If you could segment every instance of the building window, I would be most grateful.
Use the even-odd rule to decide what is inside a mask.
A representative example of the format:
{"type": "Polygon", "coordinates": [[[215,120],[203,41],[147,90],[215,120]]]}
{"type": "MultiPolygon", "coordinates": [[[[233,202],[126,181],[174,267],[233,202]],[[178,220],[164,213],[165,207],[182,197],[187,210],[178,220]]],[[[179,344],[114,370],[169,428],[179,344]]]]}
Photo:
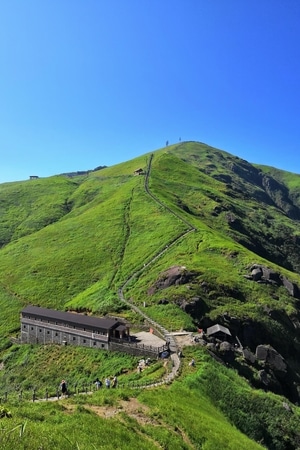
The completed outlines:
{"type": "Polygon", "coordinates": [[[101,344],[101,347],[104,348],[104,344],[101,344]]]}
{"type": "Polygon", "coordinates": [[[93,342],[93,345],[96,346],[96,342],[93,342]]]}
{"type": "Polygon", "coordinates": [[[58,336],[58,333],[56,331],[55,336],[58,336]]]}
{"type": "Polygon", "coordinates": [[[47,334],[50,334],[50,331],[47,331],[47,334]]]}
{"type": "Polygon", "coordinates": [[[86,343],[86,339],[83,339],[83,343],[86,343]]]}
{"type": "Polygon", "coordinates": [[[76,339],[76,337],[73,337],[73,341],[77,340],[76,339]]]}
{"type": "Polygon", "coordinates": [[[42,332],[42,329],[39,329],[39,332],[42,332]]]}
{"type": "Polygon", "coordinates": [[[23,325],[23,329],[26,329],[26,325],[23,325]]]}
{"type": "Polygon", "coordinates": [[[33,328],[35,327],[31,327],[31,330],[35,329],[33,328]]]}

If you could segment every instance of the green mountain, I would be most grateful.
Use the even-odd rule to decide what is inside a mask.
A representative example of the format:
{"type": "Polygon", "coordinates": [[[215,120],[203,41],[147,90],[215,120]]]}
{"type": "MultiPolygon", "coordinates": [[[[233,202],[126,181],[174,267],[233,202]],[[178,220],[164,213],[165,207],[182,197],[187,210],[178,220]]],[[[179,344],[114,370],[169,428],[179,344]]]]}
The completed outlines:
{"type": "MultiPolygon", "coordinates": [[[[218,324],[230,330],[236,346],[236,351],[208,336],[203,344],[183,348],[184,357],[180,376],[171,386],[134,392],[142,410],[147,408],[150,423],[125,414],[114,420],[117,435],[125,435],[129,448],[251,448],[300,449],[300,414],[298,404],[300,400],[300,229],[300,175],[248,162],[202,143],[185,142],[164,148],[112,167],[107,167],[81,175],[69,174],[19,182],[0,184],[0,302],[1,308],[0,337],[0,386],[3,392],[7,384],[25,388],[35,383],[46,385],[51,378],[59,377],[63,366],[57,365],[56,371],[44,362],[59,359],[64,349],[13,344],[10,339],[19,335],[19,311],[28,304],[100,315],[109,314],[122,316],[138,329],[144,320],[119,297],[121,288],[126,299],[168,330],[197,331],[218,324]],[[188,357],[196,357],[196,370],[188,368],[188,357]],[[138,431],[139,439],[133,437],[138,431]]],[[[21,416],[29,421],[32,448],[86,448],[84,430],[64,445],[51,435],[52,417],[63,413],[56,406],[34,405],[36,413],[29,413],[27,404],[14,410],[16,424],[21,416]],[[49,425],[40,429],[36,417],[48,417],[49,425]],[[40,433],[50,442],[43,447],[38,447],[40,433]]],[[[64,362],[74,380],[89,366],[87,377],[94,378],[97,364],[105,366],[107,358],[118,367],[118,357],[107,355],[101,361],[84,349],[68,349],[64,362]]],[[[71,419],[64,417],[64,425],[73,429],[75,423],[83,423],[89,410],[92,428],[99,426],[106,435],[105,420],[94,411],[109,401],[102,392],[99,398],[90,401],[89,407],[78,406],[71,419]]],[[[117,442],[100,445],[95,435],[92,448],[118,448],[117,442]]],[[[128,401],[118,392],[111,402],[128,401]]],[[[134,361],[122,362],[129,370],[134,361]]],[[[8,443],[18,449],[16,441],[8,443]]]]}

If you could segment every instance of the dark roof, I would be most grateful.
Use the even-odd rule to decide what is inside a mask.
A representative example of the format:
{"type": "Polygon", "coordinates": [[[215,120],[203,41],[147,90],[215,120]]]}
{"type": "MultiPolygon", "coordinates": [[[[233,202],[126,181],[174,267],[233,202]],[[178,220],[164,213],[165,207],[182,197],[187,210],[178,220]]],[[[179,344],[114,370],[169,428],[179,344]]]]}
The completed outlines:
{"type": "Polygon", "coordinates": [[[70,323],[74,325],[80,325],[85,326],[91,328],[100,328],[105,330],[114,328],[120,325],[120,322],[116,319],[101,318],[79,314],[48,309],[35,306],[27,306],[20,312],[23,314],[29,314],[41,318],[46,319],[50,319],[55,320],[66,323],[70,323]]]}
{"type": "Polygon", "coordinates": [[[218,332],[223,332],[223,333],[228,335],[231,336],[229,329],[219,324],[216,324],[208,328],[207,329],[206,334],[209,336],[214,334],[218,332]]]}

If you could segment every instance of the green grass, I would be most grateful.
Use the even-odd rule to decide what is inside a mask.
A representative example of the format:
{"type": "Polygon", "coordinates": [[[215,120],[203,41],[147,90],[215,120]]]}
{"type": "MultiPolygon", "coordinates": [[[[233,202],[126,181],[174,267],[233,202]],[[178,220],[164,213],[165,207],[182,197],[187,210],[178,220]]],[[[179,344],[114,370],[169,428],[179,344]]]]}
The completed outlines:
{"type": "Polygon", "coordinates": [[[209,398],[214,406],[225,413],[232,423],[244,433],[256,441],[262,443],[265,447],[279,450],[292,449],[298,447],[300,440],[300,419],[299,408],[290,405],[287,410],[283,404],[285,401],[283,397],[277,396],[271,393],[266,394],[261,390],[257,390],[251,389],[248,383],[235,372],[215,362],[213,364],[201,351],[193,352],[193,356],[196,360],[196,366],[199,366],[196,376],[187,376],[184,381],[192,389],[199,389],[200,392],[209,398]]]}
{"type": "Polygon", "coordinates": [[[85,390],[86,385],[90,391],[97,376],[103,381],[107,376],[112,377],[116,375],[120,384],[126,384],[139,381],[139,384],[147,384],[153,381],[160,381],[166,372],[162,361],[153,361],[147,369],[138,375],[136,368],[140,357],[131,356],[125,353],[110,352],[80,347],[50,345],[42,346],[25,344],[12,346],[5,354],[2,359],[3,368],[0,372],[0,395],[2,399],[5,392],[10,396],[17,395],[21,391],[31,398],[34,388],[38,397],[44,397],[47,389],[49,396],[55,396],[62,378],[66,379],[70,390],[73,394],[77,389],[85,390]]]}
{"type": "MultiPolygon", "coordinates": [[[[49,449],[55,448],[66,449],[82,448],[86,449],[101,448],[115,448],[147,449],[156,448],[193,449],[215,449],[221,445],[223,449],[258,449],[262,447],[249,439],[230,423],[226,418],[200,390],[191,389],[190,382],[183,382],[178,380],[172,386],[159,389],[137,390],[128,390],[124,389],[110,390],[103,389],[90,396],[79,396],[57,402],[32,403],[15,401],[7,406],[13,418],[0,420],[0,438],[1,448],[6,449],[38,448],[49,449]]],[[[193,371],[186,378],[197,380],[197,372],[193,371]]]]}

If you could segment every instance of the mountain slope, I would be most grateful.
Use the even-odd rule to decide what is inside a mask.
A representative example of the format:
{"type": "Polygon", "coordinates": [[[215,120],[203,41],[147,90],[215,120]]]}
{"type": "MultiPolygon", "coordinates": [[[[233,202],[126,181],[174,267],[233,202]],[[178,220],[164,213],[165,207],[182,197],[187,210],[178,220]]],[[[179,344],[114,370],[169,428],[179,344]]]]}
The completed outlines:
{"type": "MultiPolygon", "coordinates": [[[[229,363],[256,388],[266,388],[261,372],[265,370],[269,390],[286,397],[293,402],[300,401],[300,338],[299,287],[300,251],[299,229],[300,207],[299,198],[300,176],[275,169],[255,165],[201,143],[187,142],[168,147],[124,163],[79,177],[57,177],[0,185],[0,198],[2,207],[0,265],[0,298],[4,322],[10,323],[1,328],[0,349],[8,346],[8,334],[18,329],[18,312],[22,306],[31,303],[49,307],[94,312],[100,314],[117,312],[138,325],[140,320],[118,297],[118,290],[135,273],[125,289],[125,295],[133,304],[146,309],[148,315],[167,328],[172,330],[205,328],[217,322],[228,327],[249,353],[249,358],[236,357],[229,363]],[[259,345],[271,345],[284,360],[285,370],[276,370],[252,359],[259,345]],[[275,275],[272,283],[264,277],[257,283],[250,273],[259,268],[275,275]],[[136,176],[134,172],[141,168],[145,174],[136,176]]],[[[212,353],[217,358],[223,357],[215,348],[212,353]]]]}

